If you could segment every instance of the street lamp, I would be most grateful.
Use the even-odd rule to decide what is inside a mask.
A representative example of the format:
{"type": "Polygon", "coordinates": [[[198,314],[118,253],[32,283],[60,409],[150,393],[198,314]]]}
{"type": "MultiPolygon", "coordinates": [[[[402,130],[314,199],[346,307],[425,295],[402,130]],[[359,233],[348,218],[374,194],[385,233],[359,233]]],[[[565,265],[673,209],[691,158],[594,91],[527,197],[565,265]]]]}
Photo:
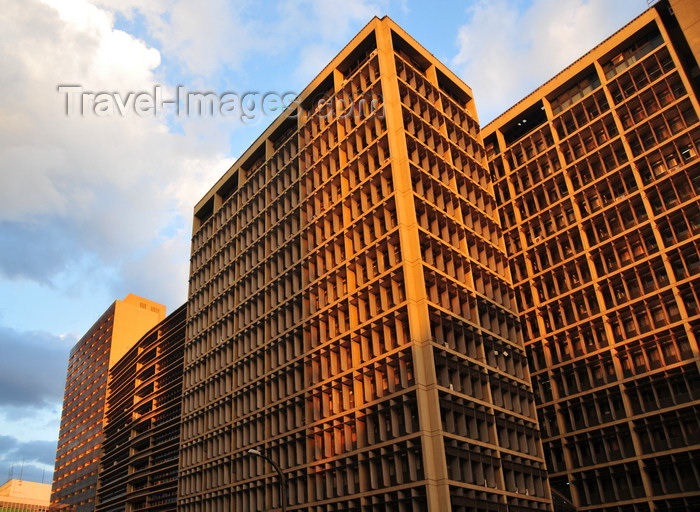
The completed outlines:
{"type": "Polygon", "coordinates": [[[248,453],[254,455],[259,456],[271,464],[276,471],[279,477],[281,509],[281,512],[286,512],[287,494],[287,478],[283,473],[279,465],[276,463],[269,457],[259,450],[252,448],[248,450],[248,453]]]}

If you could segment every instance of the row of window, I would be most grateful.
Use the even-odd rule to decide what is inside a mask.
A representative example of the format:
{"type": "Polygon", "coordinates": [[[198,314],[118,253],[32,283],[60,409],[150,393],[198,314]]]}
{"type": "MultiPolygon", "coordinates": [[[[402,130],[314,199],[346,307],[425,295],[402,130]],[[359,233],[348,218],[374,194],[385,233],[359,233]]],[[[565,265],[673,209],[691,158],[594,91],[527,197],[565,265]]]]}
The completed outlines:
{"type": "Polygon", "coordinates": [[[584,359],[562,365],[544,374],[540,374],[535,381],[535,388],[538,395],[539,403],[551,401],[555,399],[570,396],[612,383],[618,378],[616,372],[611,352],[607,351],[592,354],[584,359]]]}
{"type": "Polygon", "coordinates": [[[448,478],[458,482],[496,489],[501,489],[526,495],[539,496],[544,496],[546,487],[546,473],[544,469],[544,464],[534,460],[521,458],[516,462],[509,454],[504,453],[499,457],[491,449],[445,437],[445,448],[448,466],[448,478]]]}
{"type": "Polygon", "coordinates": [[[696,365],[691,363],[652,374],[648,376],[639,378],[624,388],[629,399],[633,414],[640,414],[670,407],[682,405],[700,398],[700,376],[696,365]]]}
{"type": "MultiPolygon", "coordinates": [[[[582,128],[574,134],[563,140],[559,144],[560,150],[566,164],[570,165],[575,161],[592,152],[600,151],[603,146],[618,135],[618,129],[612,114],[608,114],[600,119],[595,121],[590,125],[582,128]]],[[[618,156],[618,161],[622,161],[622,157],[618,156]]]]}
{"type": "MultiPolygon", "coordinates": [[[[632,66],[626,71],[618,76],[610,82],[609,87],[615,104],[619,104],[629,97],[635,96],[638,92],[642,90],[665,74],[675,69],[675,64],[667,48],[663,45],[659,50],[652,54],[644,54],[625,62],[632,66]]],[[[656,45],[662,44],[663,40],[660,37],[654,40],[656,45]]],[[[647,46],[647,51],[654,49],[647,46]]]]}
{"type": "Polygon", "coordinates": [[[395,59],[397,75],[408,87],[400,86],[402,101],[405,105],[414,107],[414,112],[422,117],[425,112],[427,118],[437,115],[441,118],[449,119],[459,131],[466,132],[476,139],[478,131],[478,124],[463,107],[456,103],[445,90],[430,83],[420,71],[407,59],[396,55],[395,59]],[[434,109],[429,113],[427,109],[434,105],[439,105],[440,110],[434,109]]]}
{"type": "MultiPolygon", "coordinates": [[[[566,109],[561,115],[557,116],[553,105],[553,112],[556,117],[553,120],[553,125],[560,139],[564,139],[579,130],[587,126],[602,114],[609,110],[609,104],[603,88],[597,90],[592,94],[584,98],[583,101],[577,102],[572,108],[566,109]]],[[[596,87],[600,85],[599,81],[596,87]]]]}
{"type": "Polygon", "coordinates": [[[649,416],[634,421],[634,428],[640,441],[642,454],[654,454],[672,449],[685,448],[697,445],[700,440],[700,419],[698,407],[686,407],[653,416],[649,416]]]}
{"type": "MultiPolygon", "coordinates": [[[[655,297],[628,304],[623,308],[616,310],[614,314],[609,314],[612,331],[616,342],[627,342],[631,339],[650,331],[662,328],[669,324],[675,323],[681,319],[679,309],[672,291],[657,292],[655,297]]],[[[647,366],[643,364],[639,365],[635,362],[635,373],[639,372],[639,366],[647,366]]]]}

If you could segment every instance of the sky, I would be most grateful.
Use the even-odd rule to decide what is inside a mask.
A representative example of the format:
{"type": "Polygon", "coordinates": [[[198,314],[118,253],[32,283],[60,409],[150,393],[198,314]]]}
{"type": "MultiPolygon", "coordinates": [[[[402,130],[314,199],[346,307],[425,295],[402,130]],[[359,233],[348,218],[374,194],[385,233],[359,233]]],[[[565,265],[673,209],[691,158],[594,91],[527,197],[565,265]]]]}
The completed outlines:
{"type": "Polygon", "coordinates": [[[243,0],[0,0],[0,484],[10,477],[51,483],[69,349],[114,301],[133,293],[167,305],[169,313],[186,301],[192,211],[195,203],[274,119],[275,106],[299,93],[374,15],[388,15],[472,87],[480,121],[486,124],[647,8],[647,0],[478,0],[425,2],[417,0],[275,0],[266,2],[243,0]],[[201,112],[180,102],[179,113],[172,102],[178,94],[211,93],[221,102],[213,112],[201,112]]]}

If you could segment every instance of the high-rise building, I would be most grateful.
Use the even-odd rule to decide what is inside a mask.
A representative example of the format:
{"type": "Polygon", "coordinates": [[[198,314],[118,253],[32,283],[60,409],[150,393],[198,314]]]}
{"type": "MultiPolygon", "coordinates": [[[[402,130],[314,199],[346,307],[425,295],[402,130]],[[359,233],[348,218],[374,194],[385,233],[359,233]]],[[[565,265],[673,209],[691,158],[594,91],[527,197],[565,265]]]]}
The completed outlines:
{"type": "Polygon", "coordinates": [[[216,510],[247,512],[269,510],[348,511],[463,512],[475,510],[550,511],[551,503],[533,395],[498,214],[470,88],[388,18],[374,19],[354,38],[207,193],[195,208],[184,371],[184,391],[178,510],[185,512],[216,510]],[[270,461],[277,463],[283,475],[281,482],[270,461]]]}
{"type": "Polygon", "coordinates": [[[694,1],[659,2],[485,127],[483,133],[521,315],[553,491],[565,496],[581,510],[642,512],[700,510],[700,377],[699,373],[700,291],[700,136],[697,59],[700,54],[700,8],[694,1]]]}
{"type": "Polygon", "coordinates": [[[67,505],[75,512],[90,512],[94,510],[94,506],[103,429],[108,370],[115,363],[150,329],[165,316],[165,307],[149,300],[130,294],[125,299],[115,301],[100,318],[76,344],[70,352],[51,497],[51,503],[67,505]]]}
{"type": "Polygon", "coordinates": [[[182,305],[143,336],[109,371],[103,436],[95,510],[99,512],[134,511],[166,512],[176,510],[182,389],[182,371],[186,314],[186,305],[182,305]]]}

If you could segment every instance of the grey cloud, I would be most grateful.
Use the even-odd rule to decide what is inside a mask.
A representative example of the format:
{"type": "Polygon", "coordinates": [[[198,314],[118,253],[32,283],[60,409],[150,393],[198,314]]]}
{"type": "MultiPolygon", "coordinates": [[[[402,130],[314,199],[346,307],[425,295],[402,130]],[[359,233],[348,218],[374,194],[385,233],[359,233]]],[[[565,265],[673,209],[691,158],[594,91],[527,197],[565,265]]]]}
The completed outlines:
{"type": "Polygon", "coordinates": [[[11,436],[0,435],[0,461],[4,462],[17,460],[17,456],[19,456],[19,461],[31,462],[35,462],[48,465],[53,465],[55,460],[56,441],[33,441],[23,442],[11,436]]]}
{"type": "Polygon", "coordinates": [[[6,249],[0,252],[0,274],[11,279],[25,278],[46,284],[50,282],[50,277],[61,270],[69,261],[71,244],[65,232],[57,231],[53,225],[38,225],[26,222],[0,221],[0,246],[6,249]]]}
{"type": "Polygon", "coordinates": [[[21,456],[19,461],[4,461],[0,460],[0,475],[2,475],[2,481],[9,477],[26,481],[36,482],[48,484],[52,483],[53,472],[52,465],[48,468],[38,466],[34,464],[26,462],[22,464],[21,456]]]}
{"type": "Polygon", "coordinates": [[[11,436],[0,435],[0,477],[4,481],[4,477],[38,482],[51,483],[56,450],[56,441],[37,441],[23,442],[11,436]]]}
{"type": "Polygon", "coordinates": [[[45,332],[20,332],[5,326],[0,326],[0,353],[4,354],[0,362],[0,406],[8,406],[28,408],[42,408],[49,404],[62,401],[69,349],[68,343],[73,342],[45,332]]]}
{"type": "Polygon", "coordinates": [[[51,441],[38,440],[34,441],[24,442],[19,443],[19,453],[21,453],[25,461],[34,461],[42,464],[53,465],[55,461],[55,454],[57,445],[57,441],[51,441]]]}
{"type": "Polygon", "coordinates": [[[0,435],[0,455],[8,452],[13,451],[14,447],[17,445],[18,441],[16,438],[10,436],[4,435],[0,435]]]}

